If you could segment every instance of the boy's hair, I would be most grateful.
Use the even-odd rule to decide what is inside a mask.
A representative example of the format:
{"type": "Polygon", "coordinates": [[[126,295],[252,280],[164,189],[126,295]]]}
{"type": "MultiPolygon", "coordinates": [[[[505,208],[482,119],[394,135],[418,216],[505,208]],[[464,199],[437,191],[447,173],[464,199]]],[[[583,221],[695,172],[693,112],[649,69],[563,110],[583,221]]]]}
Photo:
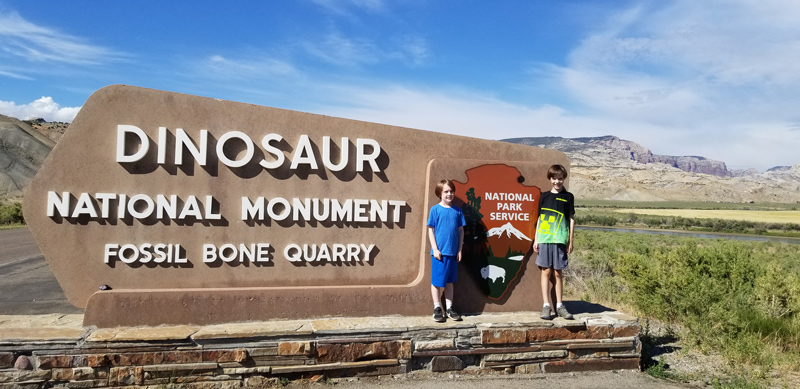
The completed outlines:
{"type": "Polygon", "coordinates": [[[439,198],[441,198],[441,194],[443,190],[444,185],[448,185],[455,193],[456,188],[454,182],[448,179],[444,179],[438,182],[436,189],[435,187],[435,195],[439,198]]]}
{"type": "Polygon", "coordinates": [[[565,167],[559,164],[557,164],[550,166],[550,167],[547,174],[547,178],[550,179],[555,177],[559,177],[565,179],[567,178],[568,174],[568,173],[565,167]]]}

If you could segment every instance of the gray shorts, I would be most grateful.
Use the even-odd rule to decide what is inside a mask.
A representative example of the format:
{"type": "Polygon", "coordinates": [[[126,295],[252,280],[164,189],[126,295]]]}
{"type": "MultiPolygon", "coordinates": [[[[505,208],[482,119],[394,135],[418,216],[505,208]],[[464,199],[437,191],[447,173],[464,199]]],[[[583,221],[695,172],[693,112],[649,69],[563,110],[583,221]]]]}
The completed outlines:
{"type": "Polygon", "coordinates": [[[567,246],[563,244],[547,243],[538,245],[538,255],[536,261],[536,265],[545,268],[551,268],[558,270],[566,269],[568,265],[567,246]]]}

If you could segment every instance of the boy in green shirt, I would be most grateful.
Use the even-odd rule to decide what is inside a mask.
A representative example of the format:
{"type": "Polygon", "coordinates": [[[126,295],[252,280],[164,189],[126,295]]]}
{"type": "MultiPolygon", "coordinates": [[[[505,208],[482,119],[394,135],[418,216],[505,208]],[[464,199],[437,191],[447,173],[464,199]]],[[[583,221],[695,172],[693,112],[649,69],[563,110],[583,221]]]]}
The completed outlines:
{"type": "Polygon", "coordinates": [[[542,319],[550,320],[554,318],[551,300],[551,291],[550,282],[551,274],[555,274],[556,313],[564,319],[574,319],[562,302],[563,281],[562,276],[563,271],[568,265],[568,255],[573,251],[574,229],[574,196],[562,186],[567,176],[567,170],[561,165],[552,165],[548,171],[547,176],[552,185],[552,189],[541,194],[539,205],[539,217],[534,241],[532,247],[537,254],[536,264],[541,269],[541,280],[543,300],[542,319]]]}

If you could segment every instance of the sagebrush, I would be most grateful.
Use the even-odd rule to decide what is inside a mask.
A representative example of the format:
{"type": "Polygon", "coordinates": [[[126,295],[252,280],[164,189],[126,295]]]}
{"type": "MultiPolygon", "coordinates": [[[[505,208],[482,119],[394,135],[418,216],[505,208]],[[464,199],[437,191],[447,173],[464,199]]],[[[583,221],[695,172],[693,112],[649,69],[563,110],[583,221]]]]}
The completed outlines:
{"type": "Polygon", "coordinates": [[[0,202],[0,225],[24,224],[25,222],[23,217],[22,206],[20,202],[10,202],[0,202]]]}
{"type": "Polygon", "coordinates": [[[745,364],[764,372],[776,367],[800,372],[800,287],[800,245],[765,242],[752,242],[659,235],[579,230],[576,234],[576,249],[570,258],[567,285],[577,296],[604,303],[630,307],[642,316],[655,318],[684,327],[683,340],[701,350],[716,350],[735,365],[745,364]]]}

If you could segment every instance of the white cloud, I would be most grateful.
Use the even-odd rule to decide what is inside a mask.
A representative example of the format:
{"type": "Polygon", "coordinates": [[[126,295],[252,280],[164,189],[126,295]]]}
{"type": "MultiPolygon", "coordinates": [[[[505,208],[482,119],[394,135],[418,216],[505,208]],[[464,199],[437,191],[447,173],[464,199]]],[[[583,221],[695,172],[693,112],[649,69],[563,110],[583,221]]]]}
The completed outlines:
{"type": "Polygon", "coordinates": [[[79,111],[81,107],[62,107],[54,101],[52,97],[44,97],[43,97],[28,104],[20,105],[10,101],[0,101],[0,114],[17,118],[23,120],[41,118],[51,122],[72,122],[79,111]]]}

